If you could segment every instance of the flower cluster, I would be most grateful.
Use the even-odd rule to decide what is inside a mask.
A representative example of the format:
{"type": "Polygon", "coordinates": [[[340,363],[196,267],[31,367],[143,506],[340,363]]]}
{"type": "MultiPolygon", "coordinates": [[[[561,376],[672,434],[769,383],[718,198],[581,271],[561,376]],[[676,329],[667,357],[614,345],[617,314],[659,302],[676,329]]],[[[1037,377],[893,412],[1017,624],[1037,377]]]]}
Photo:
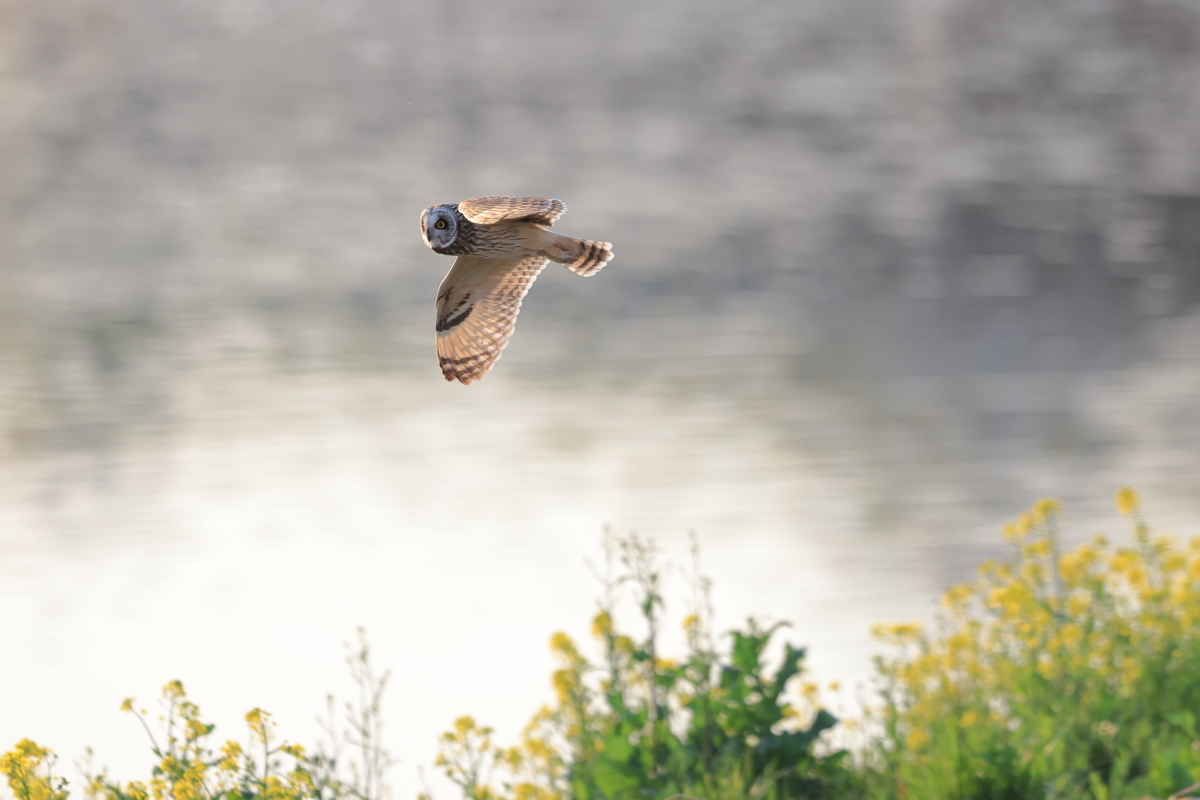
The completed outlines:
{"type": "MultiPolygon", "coordinates": [[[[364,633],[360,628],[358,646],[350,649],[347,662],[360,691],[360,705],[346,704],[347,736],[310,755],[301,745],[277,741],[270,713],[256,707],[244,716],[248,732],[244,742],[228,740],[218,746],[213,741],[214,725],[204,721],[196,704],[189,700],[181,682],[172,680],[163,687],[157,726],[150,725],[147,712],[137,708],[132,697],[123,701],[119,709],[135,716],[146,732],[157,760],[148,780],[121,783],[110,780],[105,772],[84,775],[86,800],[382,800],[384,771],[392,763],[390,755],[378,745],[381,734],[380,702],[388,675],[377,676],[371,666],[364,633]],[[339,754],[347,743],[359,753],[358,763],[342,764],[339,754]]],[[[25,739],[0,757],[0,768],[17,800],[68,800],[67,781],[52,774],[53,752],[25,739]]],[[[326,727],[333,735],[333,698],[326,727]]]]}
{"type": "Polygon", "coordinates": [[[65,779],[54,776],[52,770],[55,760],[53,752],[28,739],[23,739],[14,746],[13,750],[0,757],[0,772],[4,772],[9,787],[18,800],[66,800],[67,796],[65,779]]]}
{"type": "Polygon", "coordinates": [[[1133,528],[1133,546],[1116,548],[1100,536],[1068,553],[1058,554],[1058,503],[1044,500],[1003,530],[1015,553],[1010,563],[984,563],[975,582],[951,588],[944,596],[941,615],[932,631],[914,623],[879,627],[875,634],[893,648],[891,657],[878,659],[884,702],[876,717],[884,732],[880,794],[924,797],[1033,796],[1111,798],[1166,794],[1200,779],[1200,733],[1196,726],[1200,697],[1200,538],[1185,546],[1150,534],[1134,491],[1122,489],[1116,503],[1133,528]]]}
{"type": "Polygon", "coordinates": [[[216,751],[209,742],[215,726],[202,720],[199,708],[187,698],[183,685],[173,680],[163,687],[160,735],[156,737],[147,721],[146,712],[137,709],[131,697],[122,703],[121,710],[135,715],[150,737],[153,751],[158,759],[148,782],[133,781],[122,784],[110,781],[104,773],[89,776],[88,793],[93,800],[210,800],[214,798],[261,798],[265,800],[296,800],[321,797],[311,770],[312,765],[301,746],[276,742],[269,713],[256,708],[244,715],[249,730],[246,744],[227,739],[216,751]]]}

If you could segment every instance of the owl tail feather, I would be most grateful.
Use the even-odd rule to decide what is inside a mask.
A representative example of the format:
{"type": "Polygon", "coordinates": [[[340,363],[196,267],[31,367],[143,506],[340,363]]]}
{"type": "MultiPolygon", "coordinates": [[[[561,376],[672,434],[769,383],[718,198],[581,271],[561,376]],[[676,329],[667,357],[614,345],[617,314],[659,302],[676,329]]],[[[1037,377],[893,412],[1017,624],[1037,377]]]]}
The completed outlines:
{"type": "Polygon", "coordinates": [[[547,254],[553,260],[566,266],[577,274],[585,277],[593,275],[601,269],[613,258],[612,245],[607,242],[581,240],[556,233],[552,248],[547,254]]]}

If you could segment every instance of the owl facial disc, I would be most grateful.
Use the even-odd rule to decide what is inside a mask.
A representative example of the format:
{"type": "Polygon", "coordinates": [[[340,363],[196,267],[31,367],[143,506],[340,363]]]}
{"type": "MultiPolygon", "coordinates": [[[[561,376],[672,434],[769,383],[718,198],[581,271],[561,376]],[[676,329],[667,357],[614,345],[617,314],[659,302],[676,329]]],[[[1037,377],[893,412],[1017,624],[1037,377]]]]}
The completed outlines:
{"type": "Polygon", "coordinates": [[[427,246],[435,250],[449,246],[454,242],[457,236],[457,220],[453,212],[447,206],[436,206],[425,210],[422,214],[421,221],[422,235],[427,246]]]}

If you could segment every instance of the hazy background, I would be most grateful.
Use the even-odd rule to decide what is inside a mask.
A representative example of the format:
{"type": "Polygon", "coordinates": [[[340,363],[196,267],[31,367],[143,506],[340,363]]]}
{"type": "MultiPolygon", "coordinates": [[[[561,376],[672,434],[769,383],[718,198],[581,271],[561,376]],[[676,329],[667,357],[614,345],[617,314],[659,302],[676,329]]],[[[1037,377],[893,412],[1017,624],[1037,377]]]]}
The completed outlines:
{"type": "Polygon", "coordinates": [[[1141,489],[1152,522],[1179,535],[1197,534],[1200,502],[1200,10],[1194,0],[778,0],[771,2],[407,2],[379,0],[0,0],[0,685],[0,749],[28,735],[73,761],[89,743],[117,778],[143,777],[151,758],[140,728],[116,709],[125,695],[151,700],[165,680],[180,678],[221,735],[242,736],[241,714],[255,705],[275,712],[284,736],[310,741],[326,690],[347,694],[340,644],[362,623],[395,681],[386,706],[397,796],[410,797],[443,729],[468,711],[510,737],[549,694],[546,638],[559,627],[583,636],[597,589],[582,560],[597,557],[602,526],[652,535],[681,563],[688,529],[699,532],[723,626],[752,613],[792,619],[820,677],[855,684],[869,675],[870,622],[928,616],[935,595],[1000,548],[998,526],[1043,495],[1066,501],[1068,538],[1122,532],[1111,498],[1122,483],[1141,489]],[[554,266],[538,280],[498,369],[470,388],[443,382],[433,353],[432,300],[450,261],[424,248],[416,224],[422,207],[484,194],[557,195],[570,205],[563,232],[613,242],[617,259],[586,282],[554,266]]]}

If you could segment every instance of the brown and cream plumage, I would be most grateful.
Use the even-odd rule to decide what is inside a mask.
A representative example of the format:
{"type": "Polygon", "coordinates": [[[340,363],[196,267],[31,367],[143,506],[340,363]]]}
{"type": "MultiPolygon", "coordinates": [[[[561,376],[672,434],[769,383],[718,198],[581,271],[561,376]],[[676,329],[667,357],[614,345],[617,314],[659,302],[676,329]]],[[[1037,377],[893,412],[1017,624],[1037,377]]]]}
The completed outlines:
{"type": "Polygon", "coordinates": [[[468,384],[481,378],[500,356],[514,328],[523,297],[549,259],[562,264],[585,278],[596,273],[613,257],[610,243],[576,239],[548,230],[567,209],[562,201],[549,198],[486,196],[427,208],[421,215],[421,233],[426,244],[437,253],[458,256],[439,288],[436,307],[436,343],[439,363],[446,379],[468,384]]]}

